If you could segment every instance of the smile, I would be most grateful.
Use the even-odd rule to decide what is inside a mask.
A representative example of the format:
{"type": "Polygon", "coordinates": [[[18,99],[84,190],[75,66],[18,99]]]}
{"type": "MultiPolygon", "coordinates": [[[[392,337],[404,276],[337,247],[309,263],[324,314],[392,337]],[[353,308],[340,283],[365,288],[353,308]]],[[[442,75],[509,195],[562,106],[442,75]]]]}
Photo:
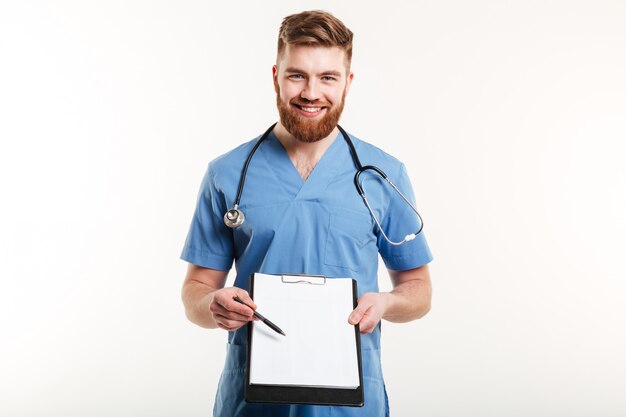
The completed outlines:
{"type": "Polygon", "coordinates": [[[300,113],[306,116],[315,116],[321,113],[326,107],[301,106],[294,104],[293,104],[300,113]]]}

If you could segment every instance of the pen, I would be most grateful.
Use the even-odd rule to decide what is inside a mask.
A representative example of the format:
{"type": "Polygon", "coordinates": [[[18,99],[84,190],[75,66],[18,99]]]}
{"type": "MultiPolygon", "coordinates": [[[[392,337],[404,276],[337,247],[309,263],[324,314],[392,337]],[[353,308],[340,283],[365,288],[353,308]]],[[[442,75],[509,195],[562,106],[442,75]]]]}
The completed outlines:
{"type": "MultiPolygon", "coordinates": [[[[257,311],[253,310],[253,315],[259,319],[265,324],[278,333],[284,335],[282,336],[286,336],[286,334],[277,326],[269,320],[259,313],[257,311]]],[[[236,296],[236,297],[232,298],[237,302],[251,308],[250,306],[243,302],[240,298],[236,296]]]]}

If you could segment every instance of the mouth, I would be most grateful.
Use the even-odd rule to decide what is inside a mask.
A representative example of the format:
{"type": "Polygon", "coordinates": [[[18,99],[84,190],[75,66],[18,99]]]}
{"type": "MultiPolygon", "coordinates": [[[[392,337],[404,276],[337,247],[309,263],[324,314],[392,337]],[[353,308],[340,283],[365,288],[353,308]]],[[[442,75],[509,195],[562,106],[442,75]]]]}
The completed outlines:
{"type": "Polygon", "coordinates": [[[304,106],[293,103],[292,102],[292,106],[294,106],[298,111],[298,112],[306,117],[315,117],[321,114],[326,108],[325,106],[304,106]]]}

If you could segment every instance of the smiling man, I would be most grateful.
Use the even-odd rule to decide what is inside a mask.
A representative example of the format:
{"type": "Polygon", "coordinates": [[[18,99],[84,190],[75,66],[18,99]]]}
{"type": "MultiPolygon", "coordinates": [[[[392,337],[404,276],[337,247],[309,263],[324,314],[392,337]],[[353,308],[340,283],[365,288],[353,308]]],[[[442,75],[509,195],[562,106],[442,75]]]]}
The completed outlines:
{"type": "Polygon", "coordinates": [[[326,139],[337,126],[353,76],[349,69],[345,51],[338,47],[317,47],[283,43],[280,48],[277,65],[273,67],[274,84],[277,94],[277,105],[280,117],[279,129],[282,129],[286,136],[290,136],[300,142],[311,143],[326,139]]]}
{"type": "MultiPolygon", "coordinates": [[[[206,328],[221,328],[229,331],[227,356],[215,401],[214,416],[386,416],[389,410],[380,361],[380,321],[405,322],[420,318],[430,310],[431,288],[428,265],[432,257],[422,232],[408,238],[407,233],[421,229],[421,221],[412,209],[391,188],[372,178],[368,197],[380,224],[376,224],[352,182],[360,159],[364,165],[377,165],[413,201],[412,188],[402,162],[354,136],[343,137],[338,124],[351,83],[352,32],[340,21],[327,12],[311,11],[285,17],[279,32],[277,60],[272,72],[280,121],[266,133],[211,161],[202,183],[195,212],[181,258],[190,263],[181,294],[190,321],[206,328]],[[358,306],[345,321],[360,325],[364,382],[365,405],[361,408],[282,404],[248,404],[244,399],[247,338],[246,329],[256,306],[247,291],[250,275],[255,272],[271,274],[305,274],[355,278],[358,284],[358,306]],[[377,274],[379,252],[388,269],[393,288],[390,292],[379,292],[377,274]],[[250,155],[255,155],[250,160],[242,200],[236,198],[243,167],[250,155]],[[234,260],[237,271],[234,287],[225,287],[226,278],[234,260]],[[238,216],[238,209],[246,212],[245,223],[238,216]],[[234,301],[236,295],[252,308],[234,301]],[[405,238],[401,245],[389,239],[405,238]]],[[[320,340],[320,349],[324,349],[324,341],[320,340]]]]}

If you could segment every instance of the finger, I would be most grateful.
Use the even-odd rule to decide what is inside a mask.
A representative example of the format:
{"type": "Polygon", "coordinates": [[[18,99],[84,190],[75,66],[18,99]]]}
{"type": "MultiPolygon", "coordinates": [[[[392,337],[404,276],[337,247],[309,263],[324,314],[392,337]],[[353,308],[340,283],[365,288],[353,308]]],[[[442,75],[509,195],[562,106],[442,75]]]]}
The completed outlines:
{"type": "Polygon", "coordinates": [[[256,310],[257,307],[247,291],[239,289],[236,293],[235,295],[239,297],[243,302],[254,310],[256,310]]]}
{"type": "Polygon", "coordinates": [[[348,322],[353,325],[355,325],[360,322],[363,317],[371,306],[370,304],[364,303],[360,303],[357,307],[357,308],[353,310],[348,319],[348,322]]]}
{"type": "Polygon", "coordinates": [[[244,315],[240,314],[237,312],[231,312],[229,311],[224,314],[225,318],[226,317],[230,320],[234,320],[239,321],[246,322],[250,321],[254,319],[254,317],[252,314],[248,316],[249,315],[244,315]]]}
{"type": "Polygon", "coordinates": [[[218,323],[218,327],[224,330],[229,331],[235,331],[239,329],[239,327],[229,327],[218,323]]]}
{"type": "Polygon", "coordinates": [[[370,314],[371,310],[367,310],[369,311],[362,317],[360,322],[359,325],[359,329],[362,334],[368,334],[372,332],[378,323],[378,322],[375,317],[374,317],[370,314]]]}
{"type": "Polygon", "coordinates": [[[248,318],[252,317],[253,313],[253,309],[247,306],[237,302],[229,296],[225,297],[220,297],[214,300],[227,311],[236,313],[244,317],[248,318]]]}
{"type": "Polygon", "coordinates": [[[234,293],[232,294],[232,298],[238,297],[246,306],[253,310],[256,310],[257,306],[256,305],[250,296],[248,292],[242,289],[236,287],[232,287],[234,288],[234,293]]]}
{"type": "Polygon", "coordinates": [[[216,322],[217,326],[222,329],[228,331],[234,331],[230,327],[220,322],[216,322]]]}
{"type": "Polygon", "coordinates": [[[373,332],[374,328],[375,327],[371,327],[365,328],[359,326],[359,330],[361,334],[371,334],[373,332]]]}
{"type": "Polygon", "coordinates": [[[214,316],[219,316],[224,317],[229,320],[243,321],[246,322],[252,319],[255,316],[252,316],[252,310],[244,306],[246,314],[242,314],[236,311],[231,311],[227,309],[217,302],[210,304],[210,310],[214,316]]]}
{"type": "Polygon", "coordinates": [[[217,325],[221,328],[226,330],[233,331],[238,329],[242,327],[247,323],[246,321],[232,320],[225,316],[217,315],[215,318],[217,325]]]}

